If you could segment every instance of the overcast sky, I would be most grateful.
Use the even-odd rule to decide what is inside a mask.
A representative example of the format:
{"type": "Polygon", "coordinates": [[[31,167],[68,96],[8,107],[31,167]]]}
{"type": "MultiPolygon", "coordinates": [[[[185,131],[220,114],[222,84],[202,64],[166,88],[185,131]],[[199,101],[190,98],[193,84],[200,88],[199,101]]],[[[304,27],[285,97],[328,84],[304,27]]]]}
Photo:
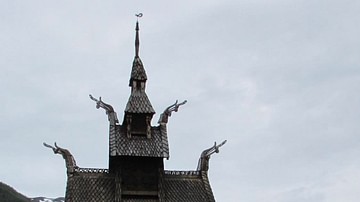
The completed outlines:
{"type": "Polygon", "coordinates": [[[42,146],[43,142],[51,143],[55,142],[71,151],[80,167],[108,168],[108,120],[103,110],[97,110],[87,95],[100,96],[114,107],[121,121],[130,92],[128,82],[134,55],[135,13],[141,12],[145,15],[140,20],[140,55],[148,75],[147,92],[156,112],[152,122],[156,126],[160,113],[177,99],[189,101],[169,119],[168,130],[170,149],[170,160],[165,161],[165,169],[188,170],[196,169],[198,158],[202,150],[212,146],[214,141],[229,140],[219,153],[212,156],[210,163],[209,177],[215,197],[220,202],[346,202],[358,202],[360,198],[360,94],[360,0],[250,0],[150,1],[136,1],[34,0],[30,1],[14,0],[0,0],[0,93],[1,97],[0,120],[0,180],[12,186],[29,197],[41,196],[54,197],[64,196],[66,181],[66,171],[63,159],[42,146]]]}

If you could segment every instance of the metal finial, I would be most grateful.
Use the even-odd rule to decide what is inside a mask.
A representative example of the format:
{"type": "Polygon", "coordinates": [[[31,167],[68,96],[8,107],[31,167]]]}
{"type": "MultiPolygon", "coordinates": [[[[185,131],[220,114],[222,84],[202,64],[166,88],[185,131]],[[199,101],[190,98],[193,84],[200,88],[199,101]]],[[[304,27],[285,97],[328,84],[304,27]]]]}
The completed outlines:
{"type": "Polygon", "coordinates": [[[136,17],[139,18],[143,16],[143,13],[142,13],[135,14],[136,17]]]}

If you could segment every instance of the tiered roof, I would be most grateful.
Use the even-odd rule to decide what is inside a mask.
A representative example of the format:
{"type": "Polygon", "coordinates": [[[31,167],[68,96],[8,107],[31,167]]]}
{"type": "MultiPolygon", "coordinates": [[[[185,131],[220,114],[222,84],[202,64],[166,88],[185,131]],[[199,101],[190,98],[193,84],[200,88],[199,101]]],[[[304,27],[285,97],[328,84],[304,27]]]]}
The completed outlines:
{"type": "Polygon", "coordinates": [[[191,202],[213,202],[215,201],[207,175],[208,163],[211,154],[218,152],[219,148],[224,142],[218,146],[216,144],[202,153],[197,170],[183,171],[174,171],[164,170],[163,161],[164,158],[169,158],[169,149],[167,131],[167,121],[172,112],[177,111],[180,105],[186,104],[186,101],[178,104],[178,102],[170,106],[161,114],[158,126],[149,126],[152,116],[155,112],[145,92],[145,84],[147,77],[144,67],[139,56],[139,26],[136,22],[135,55],[131,72],[129,85],[132,89],[125,111],[123,125],[119,125],[116,113],[111,105],[104,103],[101,98],[97,99],[90,95],[90,98],[96,102],[96,107],[105,109],[109,119],[110,124],[109,135],[109,169],[85,168],[81,168],[77,166],[73,157],[69,151],[59,147],[55,143],[55,147],[43,143],[47,147],[52,148],[54,152],[62,155],[66,162],[68,180],[66,190],[66,202],[178,202],[182,201],[191,202]],[[132,134],[132,127],[136,128],[143,127],[146,131],[146,135],[139,133],[132,134]],[[132,177],[151,181],[141,182],[139,188],[136,180],[132,182],[132,177]],[[141,187],[143,183],[150,184],[151,190],[143,190],[145,186],[141,187]],[[139,166],[138,171],[133,172],[132,167],[139,166]],[[127,167],[123,167],[125,163],[133,164],[127,167]],[[143,167],[149,167],[152,173],[148,173],[149,169],[143,169],[143,167]],[[146,159],[145,164],[141,163],[142,159],[146,159]],[[131,123],[135,121],[139,121],[143,123],[131,123]],[[135,173],[140,171],[139,176],[135,173]],[[145,165],[150,162],[152,165],[145,165]],[[127,172],[132,172],[127,176],[127,172]]]}
{"type": "Polygon", "coordinates": [[[134,59],[129,82],[129,87],[133,87],[128,102],[126,106],[125,112],[130,113],[147,113],[154,114],[155,112],[147,95],[146,94],[145,90],[145,86],[142,87],[144,88],[134,87],[134,81],[138,81],[137,85],[141,85],[141,83],[145,83],[143,84],[144,86],[147,79],[147,77],[146,72],[144,68],[143,64],[139,56],[139,26],[137,21],[136,26],[135,49],[135,57],[134,59]]]}
{"type": "Polygon", "coordinates": [[[158,126],[156,127],[152,127],[151,132],[152,134],[150,139],[146,137],[140,136],[135,136],[129,139],[124,132],[124,130],[121,130],[121,127],[117,127],[116,133],[109,135],[116,137],[111,140],[110,145],[110,156],[133,156],[150,157],[154,157],[169,158],[169,151],[168,140],[165,126],[158,126]]]}
{"type": "MultiPolygon", "coordinates": [[[[162,188],[159,199],[151,199],[135,197],[124,199],[120,199],[121,202],[129,201],[140,202],[151,201],[158,202],[162,201],[171,202],[215,202],[214,197],[210,187],[209,181],[207,177],[207,174],[201,171],[164,171],[160,185],[162,188]]],[[[66,198],[66,201],[87,202],[110,202],[115,201],[116,197],[115,195],[116,191],[116,177],[106,172],[99,172],[95,169],[89,170],[76,171],[72,177],[68,179],[66,198]]]]}

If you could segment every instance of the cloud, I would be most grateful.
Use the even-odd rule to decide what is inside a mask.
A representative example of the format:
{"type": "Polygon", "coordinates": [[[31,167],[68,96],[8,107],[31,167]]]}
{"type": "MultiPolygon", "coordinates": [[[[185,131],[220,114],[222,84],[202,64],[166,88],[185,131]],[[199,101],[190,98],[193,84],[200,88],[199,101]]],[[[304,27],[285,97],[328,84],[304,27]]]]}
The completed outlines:
{"type": "Polygon", "coordinates": [[[5,18],[1,18],[2,27],[0,41],[2,45],[0,50],[2,106],[0,114],[0,159],[8,164],[0,166],[4,174],[2,180],[30,196],[44,195],[57,197],[64,194],[65,184],[65,168],[61,157],[55,156],[40,144],[44,141],[51,143],[55,141],[72,151],[79,165],[86,167],[107,167],[108,122],[103,111],[96,110],[88,95],[100,96],[115,107],[120,120],[129,94],[128,82],[134,50],[134,13],[143,12],[144,16],[140,21],[140,54],[148,75],[147,93],[157,113],[152,121],[155,125],[160,112],[177,99],[188,101],[169,121],[170,160],[165,162],[168,169],[195,169],[200,152],[217,141],[228,140],[227,144],[211,159],[210,179],[217,201],[264,201],[265,197],[271,201],[354,201],[359,198],[355,189],[357,175],[359,147],[358,142],[359,98],[359,27],[358,1],[253,1],[209,1],[169,3],[159,1],[131,3],[107,2],[34,1],[30,3],[15,1],[3,1],[0,6],[5,18]],[[34,186],[34,179],[42,179],[34,186]]]}

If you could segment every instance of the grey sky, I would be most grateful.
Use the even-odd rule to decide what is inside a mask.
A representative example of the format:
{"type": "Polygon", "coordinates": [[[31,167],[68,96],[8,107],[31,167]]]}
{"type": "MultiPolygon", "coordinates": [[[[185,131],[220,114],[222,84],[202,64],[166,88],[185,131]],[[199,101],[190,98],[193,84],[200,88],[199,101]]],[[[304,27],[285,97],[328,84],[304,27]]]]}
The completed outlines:
{"type": "Polygon", "coordinates": [[[130,2],[110,1],[39,1],[2,0],[0,4],[0,88],[2,104],[0,111],[0,180],[11,185],[28,196],[40,196],[56,197],[64,195],[66,176],[63,159],[42,146],[42,142],[55,142],[71,150],[79,166],[107,168],[108,155],[108,121],[103,111],[97,109],[87,95],[101,96],[105,102],[112,104],[121,120],[130,91],[128,83],[134,52],[134,39],[135,13],[143,12],[144,16],[140,21],[140,55],[148,75],[147,93],[157,113],[152,120],[154,126],[162,110],[175,101],[187,99],[188,103],[172,116],[169,123],[170,160],[165,162],[166,169],[195,169],[200,152],[217,141],[229,140],[220,153],[211,157],[209,178],[217,201],[280,202],[314,201],[319,202],[357,202],[360,197],[360,135],[360,94],[360,2],[356,0],[322,0],[314,1],[298,0],[188,1],[171,2],[165,1],[136,1],[130,2]]]}

